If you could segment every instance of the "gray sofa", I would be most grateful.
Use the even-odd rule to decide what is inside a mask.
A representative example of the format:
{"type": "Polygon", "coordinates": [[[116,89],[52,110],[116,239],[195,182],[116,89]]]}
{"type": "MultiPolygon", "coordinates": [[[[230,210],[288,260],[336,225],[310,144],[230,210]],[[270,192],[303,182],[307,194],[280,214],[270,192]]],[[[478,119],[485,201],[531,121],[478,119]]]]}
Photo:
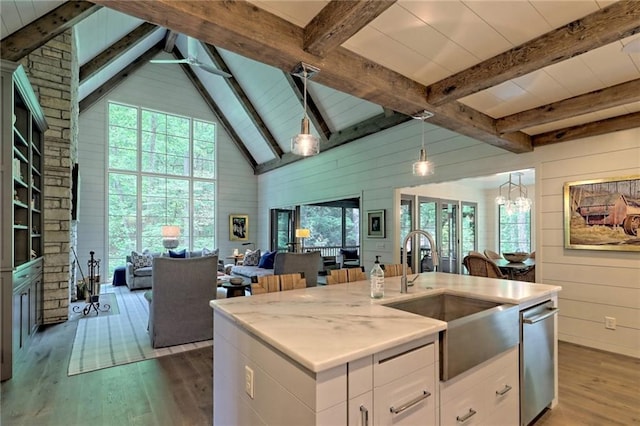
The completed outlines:
{"type": "Polygon", "coordinates": [[[231,274],[249,278],[276,274],[303,273],[307,283],[307,287],[315,287],[317,283],[318,272],[323,270],[323,260],[320,252],[297,253],[279,252],[275,256],[273,269],[260,268],[257,266],[234,265],[231,269],[231,274]]]}
{"type": "Polygon", "coordinates": [[[185,259],[180,259],[165,257],[157,257],[153,259],[152,290],[145,292],[145,297],[149,302],[149,323],[148,330],[152,347],[157,348],[213,339],[213,311],[209,305],[209,300],[216,299],[217,289],[217,256],[205,256],[185,259]]]}
{"type": "MultiPolygon", "coordinates": [[[[147,266],[136,268],[132,260],[132,256],[128,255],[126,258],[126,264],[125,281],[127,286],[130,290],[143,289],[147,289],[152,287],[152,266],[147,266]]],[[[198,257],[202,257],[202,250],[195,251],[186,251],[186,258],[198,257]]],[[[169,257],[168,253],[161,252],[153,253],[149,253],[143,252],[143,254],[151,255],[154,259],[158,257],[169,257]]]]}

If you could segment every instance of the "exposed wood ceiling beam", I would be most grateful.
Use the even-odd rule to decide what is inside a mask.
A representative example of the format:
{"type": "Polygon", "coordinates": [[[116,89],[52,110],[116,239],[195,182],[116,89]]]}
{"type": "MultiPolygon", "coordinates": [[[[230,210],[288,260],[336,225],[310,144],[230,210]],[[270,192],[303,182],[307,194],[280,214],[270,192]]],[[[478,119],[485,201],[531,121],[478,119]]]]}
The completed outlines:
{"type": "Polygon", "coordinates": [[[172,53],[174,49],[175,45],[175,43],[179,34],[175,31],[167,30],[166,36],[165,39],[165,46],[163,50],[168,53],[172,53]]]}
{"type": "Polygon", "coordinates": [[[576,126],[566,128],[539,134],[532,137],[535,148],[536,147],[588,137],[600,135],[640,127],[640,112],[633,113],[576,126]]]}
{"type": "MultiPolygon", "coordinates": [[[[331,131],[320,110],[310,94],[307,91],[307,114],[314,127],[320,132],[319,138],[322,143],[328,141],[331,136],[331,131]]],[[[284,73],[286,79],[293,90],[301,105],[304,105],[304,83],[301,78],[294,77],[291,73],[284,73]]]]}
{"type": "Polygon", "coordinates": [[[322,60],[303,50],[303,29],[247,2],[212,2],[168,0],[142,1],[108,0],[93,0],[111,8],[172,29],[285,71],[289,72],[301,61],[318,67],[323,71],[314,77],[313,81],[407,115],[412,115],[426,109],[435,113],[431,123],[517,153],[527,152],[533,149],[528,135],[518,132],[501,136],[496,133],[494,119],[471,108],[461,105],[436,107],[427,103],[425,86],[387,68],[381,66],[341,47],[335,48],[322,60]]]}
{"type": "Polygon", "coordinates": [[[601,110],[640,101],[640,79],[630,81],[570,98],[500,118],[496,120],[496,127],[499,133],[511,132],[537,125],[544,124],[601,110]]]}
{"type": "Polygon", "coordinates": [[[129,76],[150,60],[162,50],[164,46],[164,41],[161,40],[137,58],[130,63],[113,77],[99,87],[80,101],[79,106],[80,113],[88,109],[109,92],[116,87],[129,76]]]}
{"type": "Polygon", "coordinates": [[[233,93],[251,121],[261,135],[267,143],[273,153],[277,158],[281,158],[284,152],[272,134],[249,98],[238,82],[222,57],[214,46],[203,42],[204,49],[215,66],[219,69],[233,76],[225,79],[230,89],[233,93]]]}
{"type": "Polygon", "coordinates": [[[21,29],[2,39],[0,46],[0,55],[3,59],[16,62],[55,37],[59,35],[86,17],[100,9],[102,7],[87,1],[68,1],[30,24],[23,27],[21,29]]]}
{"type": "Polygon", "coordinates": [[[332,50],[341,45],[397,1],[398,0],[369,0],[355,1],[331,0],[307,25],[304,30],[304,50],[319,57],[325,56],[327,52],[332,50]]]}
{"type": "Polygon", "coordinates": [[[632,0],[621,0],[605,8],[550,32],[435,83],[427,88],[427,99],[430,104],[439,105],[456,100],[542,68],[571,58],[586,52],[640,32],[640,2],[632,0]]]}
{"type": "Polygon", "coordinates": [[[103,51],[81,67],[79,76],[81,84],[96,74],[105,67],[125,53],[130,49],[152,33],[158,28],[155,24],[143,23],[103,51]]]}
{"type": "MultiPolygon", "coordinates": [[[[403,123],[413,119],[403,114],[396,113],[389,115],[383,113],[370,118],[341,131],[333,133],[328,141],[321,143],[320,149],[321,153],[333,148],[343,145],[403,123]]],[[[286,153],[282,158],[259,164],[256,169],[256,174],[261,174],[295,162],[305,158],[290,153],[286,153]]]]}
{"type": "MultiPolygon", "coordinates": [[[[257,163],[234,129],[233,127],[215,101],[209,94],[207,90],[193,70],[190,65],[181,63],[180,66],[196,89],[202,97],[204,101],[211,110],[218,118],[222,126],[238,149],[250,165],[255,173],[257,163]]],[[[173,54],[178,60],[185,59],[179,52],[177,48],[174,48],[173,54]]]]}

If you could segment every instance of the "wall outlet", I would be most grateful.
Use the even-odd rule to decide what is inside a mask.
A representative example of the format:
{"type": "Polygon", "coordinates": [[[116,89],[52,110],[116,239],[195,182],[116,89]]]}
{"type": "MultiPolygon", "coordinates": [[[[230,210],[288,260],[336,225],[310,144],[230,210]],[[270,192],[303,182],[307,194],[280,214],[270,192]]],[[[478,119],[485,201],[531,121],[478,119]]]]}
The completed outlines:
{"type": "Polygon", "coordinates": [[[254,397],[254,373],[252,369],[248,366],[245,366],[245,390],[248,395],[253,399],[254,397]]]}
{"type": "Polygon", "coordinates": [[[616,328],[616,318],[612,317],[605,317],[605,328],[608,329],[615,330],[616,328]]]}

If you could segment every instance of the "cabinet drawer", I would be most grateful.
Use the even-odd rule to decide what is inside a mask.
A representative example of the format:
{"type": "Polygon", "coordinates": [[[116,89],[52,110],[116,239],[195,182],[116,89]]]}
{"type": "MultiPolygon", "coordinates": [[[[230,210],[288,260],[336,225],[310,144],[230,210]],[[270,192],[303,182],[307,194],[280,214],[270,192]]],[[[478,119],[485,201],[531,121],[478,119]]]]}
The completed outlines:
{"type": "Polygon", "coordinates": [[[457,398],[459,394],[475,386],[486,386],[493,376],[502,372],[510,372],[515,370],[516,377],[518,377],[518,345],[467,371],[446,382],[441,382],[440,387],[442,405],[453,399],[457,398]]]}
{"type": "Polygon", "coordinates": [[[515,416],[517,424],[519,413],[517,406],[519,403],[519,372],[517,363],[517,358],[504,370],[493,375],[487,380],[485,405],[489,414],[497,410],[502,410],[504,406],[516,403],[515,416]]]}
{"type": "Polygon", "coordinates": [[[481,425],[486,413],[483,404],[483,394],[479,388],[473,388],[456,395],[458,396],[448,402],[441,407],[440,422],[440,426],[460,426],[481,425]]]}
{"type": "Polygon", "coordinates": [[[404,376],[405,376],[420,368],[434,364],[435,360],[435,353],[434,344],[422,339],[420,341],[412,342],[374,355],[373,363],[374,371],[374,386],[378,387],[404,376]]]}
{"type": "Polygon", "coordinates": [[[435,366],[431,365],[414,371],[410,375],[402,377],[374,389],[375,425],[423,425],[427,426],[436,424],[436,412],[437,398],[435,376],[436,378],[435,366]]]}

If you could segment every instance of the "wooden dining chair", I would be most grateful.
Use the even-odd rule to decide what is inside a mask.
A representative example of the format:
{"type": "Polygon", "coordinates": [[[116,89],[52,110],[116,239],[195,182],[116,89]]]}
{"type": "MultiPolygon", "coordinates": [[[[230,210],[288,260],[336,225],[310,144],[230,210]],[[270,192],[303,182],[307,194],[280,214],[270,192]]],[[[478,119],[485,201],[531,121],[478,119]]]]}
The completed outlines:
{"type": "MultiPolygon", "coordinates": [[[[398,276],[402,275],[403,271],[402,264],[388,264],[384,265],[380,265],[384,271],[385,277],[389,277],[398,276]]],[[[407,275],[412,274],[412,269],[409,265],[407,268],[407,275]]]]}
{"type": "Polygon", "coordinates": [[[285,291],[297,289],[302,289],[306,288],[306,280],[302,273],[292,273],[290,274],[284,274],[278,275],[280,286],[280,291],[285,291]]]}
{"type": "Polygon", "coordinates": [[[367,280],[367,277],[362,266],[358,268],[348,268],[347,271],[347,281],[350,282],[367,280]]]}
{"type": "Polygon", "coordinates": [[[532,266],[523,270],[516,271],[513,275],[513,279],[519,281],[531,282],[535,282],[535,265],[532,266]]]}
{"type": "Polygon", "coordinates": [[[326,278],[326,284],[331,285],[348,282],[348,269],[334,269],[329,271],[329,273],[326,278]]]}
{"type": "Polygon", "coordinates": [[[252,295],[275,292],[280,290],[280,281],[278,275],[268,275],[262,276],[252,277],[251,292],[252,295]]]}
{"type": "Polygon", "coordinates": [[[501,259],[502,257],[500,254],[491,250],[485,249],[484,252],[484,254],[487,258],[492,259],[501,259]]]}
{"type": "Polygon", "coordinates": [[[484,256],[473,254],[469,254],[463,259],[463,263],[470,275],[475,276],[506,279],[508,278],[500,269],[496,263],[484,256]]]}

